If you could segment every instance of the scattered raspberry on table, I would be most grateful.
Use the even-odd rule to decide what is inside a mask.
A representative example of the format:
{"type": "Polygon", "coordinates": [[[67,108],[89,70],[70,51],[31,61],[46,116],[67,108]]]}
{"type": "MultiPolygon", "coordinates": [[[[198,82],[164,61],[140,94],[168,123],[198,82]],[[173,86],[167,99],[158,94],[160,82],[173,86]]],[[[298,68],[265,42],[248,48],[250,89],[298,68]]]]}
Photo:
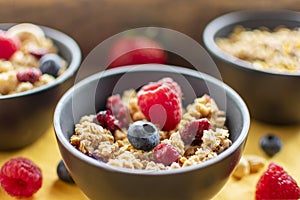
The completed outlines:
{"type": "Polygon", "coordinates": [[[20,158],[15,158],[11,159],[4,164],[0,170],[0,182],[2,187],[9,195],[20,198],[26,197],[30,197],[40,189],[42,185],[42,174],[41,170],[37,165],[27,158],[23,158],[19,157],[20,158]]]}
{"type": "Polygon", "coordinates": [[[282,199],[299,199],[300,197],[300,189],[296,182],[282,167],[277,164],[273,163],[270,163],[267,170],[266,170],[260,178],[257,184],[256,189],[256,200],[261,200],[282,199]]]}

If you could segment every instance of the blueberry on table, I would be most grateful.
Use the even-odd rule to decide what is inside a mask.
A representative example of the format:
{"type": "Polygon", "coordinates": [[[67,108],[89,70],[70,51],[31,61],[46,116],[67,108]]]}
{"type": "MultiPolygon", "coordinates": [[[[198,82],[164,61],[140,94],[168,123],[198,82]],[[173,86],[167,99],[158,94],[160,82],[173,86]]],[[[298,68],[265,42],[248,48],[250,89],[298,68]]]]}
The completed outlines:
{"type": "Polygon", "coordinates": [[[281,139],[277,136],[273,134],[265,134],[260,140],[260,146],[265,153],[269,156],[271,157],[278,153],[281,149],[282,148],[282,144],[281,139]]]}
{"type": "Polygon", "coordinates": [[[160,137],[159,132],[155,125],[150,122],[144,121],[136,121],[129,126],[127,136],[129,141],[136,149],[140,150],[149,151],[153,149],[154,147],[158,145],[160,137]]]}
{"type": "Polygon", "coordinates": [[[57,174],[60,180],[64,181],[62,182],[70,183],[74,183],[74,181],[68,171],[63,161],[61,160],[58,165],[57,168],[57,174]]]}
{"type": "Polygon", "coordinates": [[[61,57],[60,57],[56,54],[47,54],[43,56],[42,56],[39,62],[40,69],[43,74],[47,74],[51,75],[55,77],[59,76],[58,75],[59,70],[62,68],[62,61],[61,57]]]}

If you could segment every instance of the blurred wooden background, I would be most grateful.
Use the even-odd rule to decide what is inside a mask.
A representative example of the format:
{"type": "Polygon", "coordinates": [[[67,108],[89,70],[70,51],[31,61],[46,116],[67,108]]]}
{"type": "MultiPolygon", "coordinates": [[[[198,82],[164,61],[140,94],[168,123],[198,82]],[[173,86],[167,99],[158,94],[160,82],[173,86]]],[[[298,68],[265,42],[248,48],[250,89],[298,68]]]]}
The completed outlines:
{"type": "Polygon", "coordinates": [[[0,0],[0,23],[7,22],[30,22],[51,27],[62,31],[68,34],[78,42],[82,50],[84,57],[98,44],[102,41],[117,33],[133,28],[148,26],[155,26],[168,28],[176,30],[188,35],[198,41],[202,44],[202,33],[203,29],[208,22],[214,18],[227,12],[244,9],[263,9],[268,8],[299,10],[300,6],[299,1],[295,0],[280,0],[276,1],[270,0],[246,0],[242,1],[238,0],[164,0],[63,0],[0,0]]]}

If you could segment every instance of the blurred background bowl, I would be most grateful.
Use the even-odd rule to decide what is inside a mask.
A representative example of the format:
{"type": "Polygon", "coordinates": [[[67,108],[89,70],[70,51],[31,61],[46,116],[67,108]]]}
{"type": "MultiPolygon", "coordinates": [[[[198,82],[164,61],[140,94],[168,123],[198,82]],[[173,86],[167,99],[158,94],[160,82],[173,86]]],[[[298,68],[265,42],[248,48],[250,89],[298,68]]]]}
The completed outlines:
{"type": "Polygon", "coordinates": [[[250,122],[249,114],[246,106],[237,93],[217,79],[193,70],[170,66],[157,64],[131,66],[112,69],[92,75],[78,83],[72,88],[66,92],[57,105],[54,115],[54,127],[59,148],[63,159],[75,182],[90,199],[110,199],[114,200],[123,199],[192,199],[198,196],[202,199],[207,199],[211,198],[219,192],[226,182],[235,167],[239,161],[246,143],[250,122]],[[92,114],[104,108],[106,100],[110,95],[120,93],[127,89],[134,88],[136,89],[149,82],[158,80],[164,77],[170,77],[176,81],[181,87],[184,94],[183,104],[186,105],[193,102],[194,98],[201,96],[206,93],[216,100],[216,102],[222,110],[226,110],[226,125],[229,129],[231,134],[230,139],[234,142],[230,147],[215,158],[204,162],[198,165],[192,166],[185,168],[166,171],[153,171],[133,170],[109,166],[92,158],[85,155],[71,145],[69,141],[74,132],[74,127],[81,117],[85,115],[92,114]]]}
{"type": "MultiPolygon", "coordinates": [[[[73,85],[74,76],[81,63],[81,52],[79,47],[73,39],[61,32],[44,26],[40,26],[44,31],[46,36],[53,40],[54,44],[57,46],[60,56],[68,62],[68,66],[65,72],[54,81],[54,82],[26,92],[0,96],[0,150],[10,150],[24,147],[34,142],[47,131],[52,124],[54,108],[58,100],[67,89],[73,85]]],[[[0,29],[6,30],[15,24],[0,24],[0,29]]]]}
{"type": "Polygon", "coordinates": [[[237,25],[252,29],[263,27],[267,27],[271,30],[279,26],[283,26],[292,29],[300,26],[300,13],[298,12],[283,10],[246,10],[229,13],[221,16],[211,21],[204,30],[203,35],[203,40],[207,49],[212,55],[220,71],[224,82],[237,91],[245,101],[249,109],[250,115],[254,118],[266,122],[276,124],[291,124],[300,122],[300,92],[299,88],[300,82],[300,76],[299,72],[294,74],[259,70],[254,68],[251,64],[234,57],[226,53],[219,48],[215,42],[216,38],[229,36],[237,25]]]}

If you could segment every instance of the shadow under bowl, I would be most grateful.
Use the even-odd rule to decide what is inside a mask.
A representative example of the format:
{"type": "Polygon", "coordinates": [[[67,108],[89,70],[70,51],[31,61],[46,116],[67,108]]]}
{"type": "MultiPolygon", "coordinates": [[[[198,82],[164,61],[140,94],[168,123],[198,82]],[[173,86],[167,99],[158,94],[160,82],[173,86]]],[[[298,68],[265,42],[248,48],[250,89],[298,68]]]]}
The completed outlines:
{"type": "Polygon", "coordinates": [[[250,119],[247,107],[237,93],[217,79],[202,73],[193,70],[172,66],[153,64],[130,66],[112,69],[95,74],[85,79],[78,83],[63,96],[57,105],[54,116],[54,127],[58,145],[63,159],[71,175],[76,183],[87,196],[91,199],[109,199],[113,200],[124,199],[162,199],[166,200],[171,199],[208,199],[216,195],[221,189],[227,181],[242,155],[249,129],[250,119]],[[69,139],[74,133],[74,127],[83,115],[94,114],[101,109],[105,109],[106,99],[113,94],[120,94],[127,89],[137,89],[151,81],[156,81],[164,77],[170,77],[180,85],[184,94],[183,105],[191,104],[195,98],[207,94],[214,98],[220,109],[225,110],[227,119],[226,125],[229,129],[231,134],[230,139],[234,142],[230,147],[215,158],[194,166],[179,169],[160,171],[134,170],[109,166],[92,158],[85,155],[70,144],[69,139]]]}

